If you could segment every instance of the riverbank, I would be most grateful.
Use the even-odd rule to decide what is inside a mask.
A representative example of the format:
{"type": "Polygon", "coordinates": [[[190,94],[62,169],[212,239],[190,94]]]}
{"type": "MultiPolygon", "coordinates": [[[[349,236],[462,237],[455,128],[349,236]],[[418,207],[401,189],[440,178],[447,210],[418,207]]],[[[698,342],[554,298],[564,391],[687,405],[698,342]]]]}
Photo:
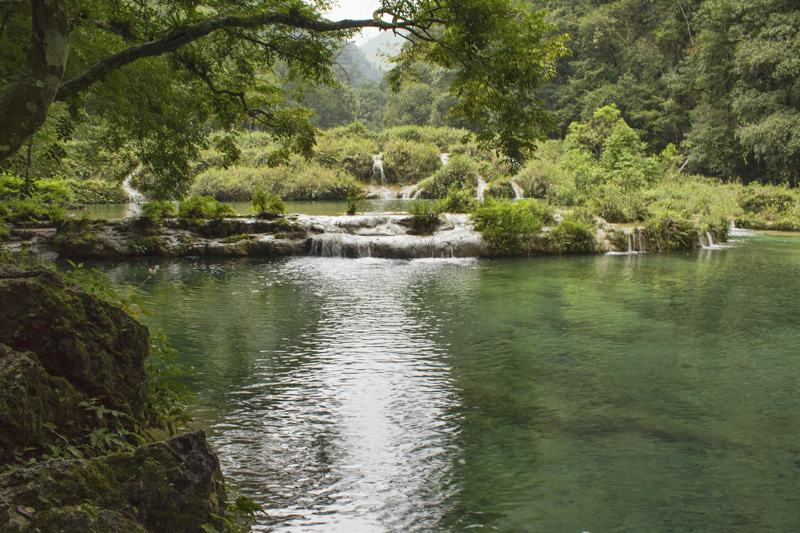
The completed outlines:
{"type": "Polygon", "coordinates": [[[26,269],[0,263],[0,426],[0,530],[11,532],[60,531],[71,532],[194,532],[205,528],[224,531],[229,509],[219,461],[209,447],[201,430],[166,439],[180,426],[181,399],[168,380],[166,360],[154,361],[163,347],[129,312],[138,306],[131,298],[125,306],[110,305],[46,267],[26,269]]]}
{"type": "MultiPolygon", "coordinates": [[[[726,241],[727,227],[705,227],[687,220],[665,217],[640,226],[609,224],[601,219],[581,220],[572,212],[555,212],[534,228],[511,226],[503,230],[504,219],[520,214],[504,212],[505,206],[482,217],[462,214],[414,215],[392,213],[377,213],[349,216],[285,215],[266,220],[248,217],[195,220],[175,218],[156,219],[147,217],[118,220],[96,220],[66,219],[56,226],[39,223],[18,224],[11,232],[12,241],[1,245],[9,253],[55,254],[72,259],[96,258],[205,256],[210,257],[265,257],[300,256],[401,258],[523,256],[616,253],[636,253],[698,248],[726,241]],[[500,232],[487,229],[486,224],[502,226],[500,232]]],[[[532,208],[519,204],[517,211],[530,214],[532,208]]]]}

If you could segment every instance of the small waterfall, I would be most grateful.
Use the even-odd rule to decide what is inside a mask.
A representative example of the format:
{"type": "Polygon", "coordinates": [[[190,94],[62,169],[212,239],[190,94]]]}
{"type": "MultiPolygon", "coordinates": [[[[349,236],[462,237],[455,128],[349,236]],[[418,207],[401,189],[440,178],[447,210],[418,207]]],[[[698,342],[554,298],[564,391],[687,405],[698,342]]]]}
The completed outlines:
{"type": "Polygon", "coordinates": [[[373,172],[373,180],[379,176],[381,185],[384,186],[385,184],[385,173],[382,158],[382,153],[374,154],[373,158],[374,162],[372,170],[373,172]]]}
{"type": "Polygon", "coordinates": [[[137,167],[126,176],[122,184],[123,191],[125,192],[129,199],[129,202],[135,204],[139,205],[145,203],[145,199],[143,195],[138,191],[130,186],[130,182],[133,177],[139,173],[141,169],[141,165],[137,165],[137,167]]]}
{"type": "Polygon", "coordinates": [[[484,199],[485,190],[488,186],[484,179],[480,176],[478,176],[477,183],[477,188],[476,199],[480,200],[484,199]]]}
{"type": "Polygon", "coordinates": [[[628,233],[627,235],[628,247],[627,252],[630,254],[635,253],[634,238],[634,237],[633,233],[628,233]]]}
{"type": "Polygon", "coordinates": [[[523,199],[524,197],[524,191],[520,185],[515,181],[511,179],[510,183],[514,191],[515,195],[515,199],[523,199]]]}
{"type": "Polygon", "coordinates": [[[709,231],[706,231],[705,234],[707,241],[707,246],[710,247],[715,245],[713,244],[715,244],[712,236],[709,231]]]}
{"type": "Polygon", "coordinates": [[[398,194],[398,198],[405,199],[411,199],[415,193],[419,193],[419,191],[416,184],[405,187],[400,190],[398,194]]]}
{"type": "Polygon", "coordinates": [[[441,153],[440,155],[440,159],[442,166],[446,166],[449,162],[449,158],[450,154],[448,153],[441,153]]]}

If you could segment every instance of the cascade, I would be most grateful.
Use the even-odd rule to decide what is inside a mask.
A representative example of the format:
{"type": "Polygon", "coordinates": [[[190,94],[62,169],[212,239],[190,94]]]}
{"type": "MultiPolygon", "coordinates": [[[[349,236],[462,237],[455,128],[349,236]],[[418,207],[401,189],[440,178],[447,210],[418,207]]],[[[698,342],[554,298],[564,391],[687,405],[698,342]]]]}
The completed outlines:
{"type": "Polygon", "coordinates": [[[487,188],[487,184],[484,179],[479,175],[477,181],[477,186],[476,199],[483,200],[484,198],[485,189],[487,188]]]}
{"type": "Polygon", "coordinates": [[[123,191],[125,192],[129,199],[130,203],[141,204],[145,202],[144,196],[138,191],[130,186],[130,182],[132,178],[140,172],[141,166],[139,165],[126,176],[122,184],[123,191]]]}
{"type": "Polygon", "coordinates": [[[414,194],[419,192],[416,184],[405,187],[400,190],[398,194],[398,198],[405,199],[411,199],[414,194]]]}
{"type": "Polygon", "coordinates": [[[511,179],[510,183],[514,191],[515,195],[515,199],[523,199],[524,197],[524,191],[520,185],[515,181],[511,179]]]}
{"type": "Polygon", "coordinates": [[[627,234],[628,246],[628,250],[627,250],[629,254],[634,253],[635,253],[634,240],[633,233],[629,233],[627,234]]]}
{"type": "Polygon", "coordinates": [[[715,244],[712,236],[709,231],[706,231],[705,233],[707,241],[707,246],[710,247],[715,245],[713,244],[715,244]]]}
{"type": "Polygon", "coordinates": [[[373,158],[374,162],[373,167],[373,181],[377,175],[379,176],[381,185],[385,185],[385,173],[382,158],[382,153],[374,154],[373,158]]]}
{"type": "Polygon", "coordinates": [[[440,155],[440,159],[442,166],[446,166],[449,162],[449,153],[441,153],[440,155]]]}

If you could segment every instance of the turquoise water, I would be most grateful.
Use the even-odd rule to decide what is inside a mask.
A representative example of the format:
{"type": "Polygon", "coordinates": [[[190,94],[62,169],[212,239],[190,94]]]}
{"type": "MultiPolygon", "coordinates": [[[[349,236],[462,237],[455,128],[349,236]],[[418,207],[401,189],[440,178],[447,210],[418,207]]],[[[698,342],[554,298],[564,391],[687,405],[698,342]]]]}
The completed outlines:
{"type": "Polygon", "coordinates": [[[684,253],[506,260],[362,260],[303,258],[276,260],[157,260],[101,265],[118,283],[136,283],[157,263],[161,270],[141,288],[157,317],[148,324],[165,329],[186,362],[199,372],[190,384],[199,394],[195,425],[207,429],[227,475],[268,511],[255,528],[260,531],[368,531],[717,532],[792,531],[800,528],[800,236],[751,235],[735,239],[733,247],[684,253]]]}

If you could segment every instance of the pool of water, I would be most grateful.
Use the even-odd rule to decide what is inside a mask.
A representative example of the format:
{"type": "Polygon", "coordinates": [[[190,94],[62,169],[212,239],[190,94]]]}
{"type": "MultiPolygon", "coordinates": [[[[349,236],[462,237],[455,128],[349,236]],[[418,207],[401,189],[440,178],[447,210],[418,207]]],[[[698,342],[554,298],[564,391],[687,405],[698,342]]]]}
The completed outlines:
{"type": "MultiPolygon", "coordinates": [[[[92,219],[113,219],[133,217],[141,214],[140,208],[135,204],[106,204],[104,205],[89,205],[82,209],[69,210],[68,212],[79,217],[86,217],[92,219]]],[[[330,216],[346,214],[347,206],[346,202],[328,201],[323,202],[303,201],[286,201],[286,212],[311,215],[326,215],[330,216]]],[[[407,212],[412,202],[408,199],[375,199],[367,200],[361,212],[407,212]]],[[[237,215],[250,215],[252,211],[250,202],[227,202],[237,215]]]]}
{"type": "Polygon", "coordinates": [[[163,328],[197,374],[190,382],[199,395],[195,426],[206,428],[227,475],[267,510],[256,526],[257,531],[534,531],[553,532],[794,531],[800,522],[800,236],[755,234],[737,237],[732,247],[681,253],[503,260],[397,260],[301,258],[274,260],[152,260],[99,264],[116,282],[134,285],[146,277],[147,268],[159,263],[160,271],[140,289],[157,316],[148,325],[163,328]]]}

